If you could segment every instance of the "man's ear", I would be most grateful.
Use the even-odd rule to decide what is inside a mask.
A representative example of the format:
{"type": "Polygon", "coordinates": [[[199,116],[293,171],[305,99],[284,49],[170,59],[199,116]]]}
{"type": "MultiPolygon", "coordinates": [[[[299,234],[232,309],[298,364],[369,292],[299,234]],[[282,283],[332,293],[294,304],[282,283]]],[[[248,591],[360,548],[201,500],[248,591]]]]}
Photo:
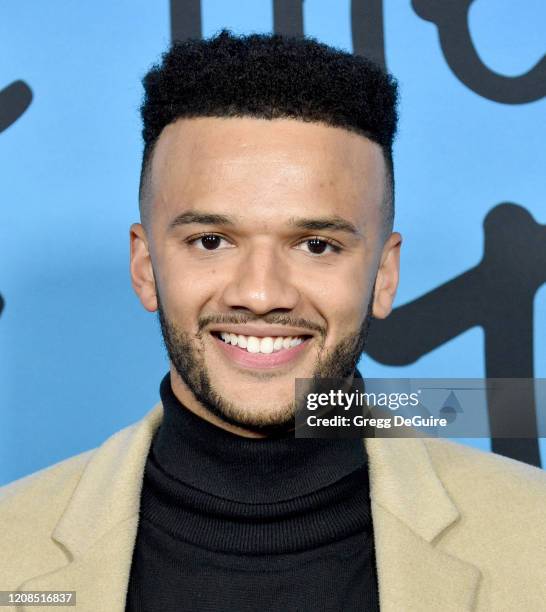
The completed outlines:
{"type": "Polygon", "coordinates": [[[130,270],[133,289],[137,294],[141,302],[145,309],[151,312],[155,312],[158,306],[154,276],[148,241],[144,227],[139,223],[133,223],[130,228],[130,270]]]}
{"type": "Polygon", "coordinates": [[[397,232],[393,232],[386,241],[383,249],[376,278],[374,298],[372,309],[372,313],[375,318],[384,319],[390,314],[398,285],[399,279],[400,257],[400,249],[402,241],[402,236],[397,232]]]}

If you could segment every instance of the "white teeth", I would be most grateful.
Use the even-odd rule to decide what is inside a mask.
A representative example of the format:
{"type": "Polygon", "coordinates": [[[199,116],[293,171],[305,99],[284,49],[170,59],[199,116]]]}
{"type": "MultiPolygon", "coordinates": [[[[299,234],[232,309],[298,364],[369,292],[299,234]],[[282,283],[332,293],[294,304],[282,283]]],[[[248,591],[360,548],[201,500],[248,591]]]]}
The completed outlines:
{"type": "Polygon", "coordinates": [[[302,338],[289,336],[290,337],[266,337],[260,338],[253,336],[247,336],[226,332],[220,332],[220,337],[227,343],[246,350],[251,353],[255,353],[270,354],[284,349],[288,349],[299,345],[304,341],[302,338]]]}
{"type": "Polygon", "coordinates": [[[247,345],[246,350],[251,353],[256,353],[260,352],[260,341],[257,337],[251,336],[247,338],[247,345]]]}
{"type": "Polygon", "coordinates": [[[260,344],[260,352],[265,354],[269,354],[273,352],[273,339],[270,337],[266,337],[261,339],[260,344]]]}
{"type": "Polygon", "coordinates": [[[279,336],[280,337],[276,337],[273,344],[273,349],[275,352],[281,350],[283,347],[283,338],[279,336]]]}

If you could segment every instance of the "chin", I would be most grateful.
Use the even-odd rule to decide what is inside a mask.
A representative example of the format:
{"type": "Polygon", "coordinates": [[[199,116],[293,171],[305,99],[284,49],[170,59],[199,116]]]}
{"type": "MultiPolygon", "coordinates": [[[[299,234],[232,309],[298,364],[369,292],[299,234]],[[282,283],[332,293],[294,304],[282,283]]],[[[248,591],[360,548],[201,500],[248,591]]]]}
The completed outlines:
{"type": "MultiPolygon", "coordinates": [[[[294,398],[283,398],[270,407],[261,406],[257,407],[256,404],[248,405],[242,405],[232,401],[231,404],[234,409],[230,414],[225,415],[234,422],[236,421],[241,427],[258,427],[283,423],[288,419],[294,419],[294,411],[289,407],[294,398]],[[279,406],[284,406],[284,410],[279,410],[279,406]]],[[[227,399],[226,395],[223,399],[227,399]]]]}

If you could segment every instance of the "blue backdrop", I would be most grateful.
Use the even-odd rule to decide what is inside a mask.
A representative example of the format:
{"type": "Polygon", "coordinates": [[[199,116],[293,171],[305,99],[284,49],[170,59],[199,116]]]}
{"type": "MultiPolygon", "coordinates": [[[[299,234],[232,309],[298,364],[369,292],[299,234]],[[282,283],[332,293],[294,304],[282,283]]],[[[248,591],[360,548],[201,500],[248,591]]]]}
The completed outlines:
{"type": "MultiPolygon", "coordinates": [[[[5,94],[33,97],[27,109],[0,133],[0,292],[6,304],[0,317],[0,485],[100,443],[110,434],[139,418],[158,401],[158,383],[168,367],[155,317],[142,310],[129,281],[128,227],[138,216],[137,194],[141,149],[138,109],[142,93],[140,79],[171,41],[171,3],[139,0],[47,3],[4,1],[0,7],[0,90],[19,80],[25,83],[5,94]]],[[[529,86],[531,101],[500,102],[468,85],[450,66],[434,22],[423,17],[423,7],[435,2],[383,1],[385,62],[401,83],[401,125],[395,151],[397,216],[396,227],[404,236],[401,284],[396,304],[401,307],[480,263],[484,247],[483,218],[500,203],[511,202],[525,208],[539,225],[546,224],[545,181],[546,109],[543,94],[529,86]]],[[[468,25],[477,56],[490,72],[509,77],[528,72],[544,55],[546,4],[541,0],[478,0],[470,5],[468,25]]],[[[480,377],[485,375],[484,331],[478,324],[407,365],[393,366],[365,357],[361,365],[364,375],[376,377],[480,377]]],[[[202,0],[201,31],[206,37],[227,26],[240,33],[273,30],[274,6],[270,0],[202,0]]],[[[305,0],[302,11],[304,32],[328,43],[353,50],[350,1],[305,0]]],[[[544,284],[533,294],[534,376],[546,378],[546,288],[544,284]]],[[[490,449],[489,439],[467,442],[490,449]]],[[[544,466],[546,449],[543,438],[540,445],[544,466]]],[[[513,303],[514,320],[519,316],[519,304],[513,303]]]]}

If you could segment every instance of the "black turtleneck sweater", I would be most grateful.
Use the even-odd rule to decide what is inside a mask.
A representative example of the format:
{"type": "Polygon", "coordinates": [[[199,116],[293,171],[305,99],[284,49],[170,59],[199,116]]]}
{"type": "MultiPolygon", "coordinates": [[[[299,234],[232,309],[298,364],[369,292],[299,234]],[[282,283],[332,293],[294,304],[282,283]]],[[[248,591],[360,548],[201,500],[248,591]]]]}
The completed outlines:
{"type": "Polygon", "coordinates": [[[165,416],[153,439],[145,468],[139,522],[130,575],[126,612],[258,612],[280,611],[363,612],[379,610],[366,456],[362,439],[297,439],[292,435],[270,438],[245,438],[224,430],[195,415],[176,399],[167,374],[159,387],[165,416]]]}

